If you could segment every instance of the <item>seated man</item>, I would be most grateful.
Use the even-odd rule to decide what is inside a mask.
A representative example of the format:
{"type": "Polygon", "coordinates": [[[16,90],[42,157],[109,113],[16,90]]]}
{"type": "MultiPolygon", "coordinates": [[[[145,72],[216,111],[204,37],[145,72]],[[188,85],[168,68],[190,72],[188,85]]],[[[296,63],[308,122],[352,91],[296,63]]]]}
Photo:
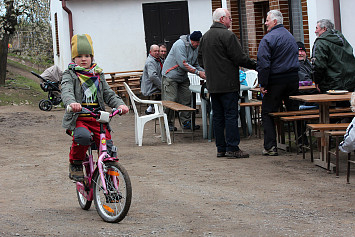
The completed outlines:
{"type": "Polygon", "coordinates": [[[159,44],[159,49],[160,47],[159,54],[160,58],[163,64],[164,64],[165,59],[167,54],[167,48],[165,44],[159,44]]]}
{"type": "MultiPolygon", "coordinates": [[[[156,93],[160,94],[161,90],[161,78],[162,64],[161,60],[159,56],[159,46],[154,44],[152,45],[151,45],[149,54],[147,59],[146,60],[143,72],[141,86],[141,91],[144,96],[151,96],[156,93]]],[[[150,105],[145,112],[147,114],[152,114],[153,112],[153,105],[150,105]]],[[[156,95],[155,99],[160,100],[161,96],[160,95],[156,95]]]]}
{"type": "MultiPolygon", "coordinates": [[[[307,57],[306,50],[306,49],[303,43],[301,42],[297,42],[299,55],[298,54],[298,58],[300,65],[300,69],[298,73],[300,83],[301,82],[310,82],[310,86],[312,83],[312,67],[310,62],[307,57]]],[[[305,83],[305,85],[308,85],[308,83],[305,83]]]]}
{"type": "MultiPolygon", "coordinates": [[[[299,81],[299,85],[302,86],[306,86],[311,85],[313,84],[312,75],[313,72],[311,63],[308,59],[305,46],[302,42],[297,42],[299,55],[298,54],[298,58],[300,66],[298,73],[299,81]]],[[[314,109],[318,107],[318,105],[314,103],[308,103],[300,102],[300,106],[299,109],[301,110],[310,109],[314,109]]],[[[319,93],[317,89],[312,89],[314,90],[299,91],[300,94],[314,94],[319,93]]]]}

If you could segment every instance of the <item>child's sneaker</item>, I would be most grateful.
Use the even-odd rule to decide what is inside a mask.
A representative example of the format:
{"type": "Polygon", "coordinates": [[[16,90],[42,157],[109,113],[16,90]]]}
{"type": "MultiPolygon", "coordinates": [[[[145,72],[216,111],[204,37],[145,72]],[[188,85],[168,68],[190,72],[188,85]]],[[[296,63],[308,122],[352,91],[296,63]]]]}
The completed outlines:
{"type": "Polygon", "coordinates": [[[82,164],[74,164],[70,163],[69,168],[69,178],[72,180],[80,182],[84,180],[84,177],[83,168],[82,164]]]}

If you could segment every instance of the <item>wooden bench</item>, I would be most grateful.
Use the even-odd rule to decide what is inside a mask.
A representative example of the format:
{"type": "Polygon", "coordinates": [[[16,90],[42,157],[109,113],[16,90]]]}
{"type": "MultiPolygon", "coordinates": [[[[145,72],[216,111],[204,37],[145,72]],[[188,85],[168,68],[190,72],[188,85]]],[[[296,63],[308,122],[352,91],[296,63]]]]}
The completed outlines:
{"type": "MultiPolygon", "coordinates": [[[[307,124],[307,128],[309,129],[309,135],[310,141],[309,143],[310,147],[309,147],[311,154],[311,161],[314,162],[313,155],[312,136],[312,131],[316,137],[325,136],[325,132],[327,131],[346,130],[347,126],[348,128],[349,123],[338,123],[336,124],[307,124]]],[[[306,148],[303,143],[302,145],[303,158],[305,158],[305,148],[306,148]]],[[[320,144],[320,146],[326,146],[329,144],[320,144]]],[[[330,142],[327,139],[323,139],[323,140],[327,140],[325,143],[330,142]]],[[[330,169],[330,167],[327,168],[330,169]]],[[[321,156],[324,157],[326,156],[321,156]]]]}
{"type": "MultiPolygon", "coordinates": [[[[277,138],[278,148],[282,149],[287,150],[288,147],[284,144],[286,144],[285,137],[285,133],[283,125],[284,120],[282,122],[281,117],[295,116],[299,116],[313,115],[319,116],[319,112],[318,108],[313,110],[306,110],[292,111],[278,112],[270,113],[270,115],[274,117],[274,120],[277,133],[277,138]]],[[[329,110],[330,113],[336,113],[349,112],[351,111],[350,107],[345,107],[347,108],[334,108],[329,110]]],[[[318,118],[312,118],[312,116],[310,116],[309,119],[310,120],[318,118]]],[[[295,118],[296,120],[299,119],[303,119],[300,117],[299,118],[295,118]]]]}
{"type": "MultiPolygon", "coordinates": [[[[294,125],[294,129],[295,137],[298,138],[302,135],[303,136],[303,122],[311,120],[315,120],[319,119],[319,114],[310,114],[312,115],[295,116],[283,117],[279,118],[284,122],[287,122],[288,126],[288,132],[289,138],[288,136],[289,144],[290,149],[291,147],[291,133],[290,124],[292,121],[294,125]],[[302,134],[298,134],[297,123],[297,121],[301,121],[301,132],[302,134]]],[[[353,117],[355,116],[355,112],[350,112],[346,113],[333,113],[328,116],[331,118],[338,118],[353,117]]],[[[298,139],[295,139],[295,142],[298,148],[298,139]]],[[[298,151],[297,149],[297,153],[298,155],[298,151]]]]}
{"type": "Polygon", "coordinates": [[[249,107],[253,108],[251,110],[252,114],[251,116],[253,123],[254,121],[255,129],[255,135],[261,138],[261,109],[262,101],[252,101],[250,102],[244,102],[239,104],[241,108],[242,107],[249,107]]]}
{"type": "Polygon", "coordinates": [[[135,70],[131,71],[127,71],[115,72],[103,73],[106,75],[110,75],[110,77],[107,77],[106,80],[107,82],[114,91],[118,94],[125,98],[125,103],[126,101],[127,106],[130,105],[129,97],[124,87],[123,82],[126,82],[134,93],[138,95],[141,91],[140,84],[140,79],[143,73],[143,70],[135,70]]]}
{"type": "MultiPolygon", "coordinates": [[[[181,123],[179,113],[182,112],[190,112],[195,113],[196,111],[196,109],[171,101],[162,101],[163,106],[170,109],[174,111],[173,127],[175,127],[175,115],[177,115],[181,129],[181,132],[175,132],[173,128],[173,140],[174,142],[175,133],[186,133],[188,132],[184,132],[183,126],[181,123]]],[[[193,140],[194,122],[193,120],[191,124],[191,128],[192,140],[193,140]]]]}
{"type": "Polygon", "coordinates": [[[335,138],[335,151],[331,151],[330,146],[330,144],[328,145],[327,150],[326,158],[328,162],[327,164],[328,166],[328,171],[330,168],[330,155],[334,155],[336,159],[336,177],[339,177],[339,149],[340,139],[342,140],[346,132],[346,130],[341,130],[343,131],[326,131],[325,134],[330,137],[335,138]]]}
{"type": "Polygon", "coordinates": [[[355,160],[351,160],[351,153],[348,153],[347,168],[347,182],[349,185],[350,181],[350,166],[351,164],[355,164],[355,160]]]}
{"type": "MultiPolygon", "coordinates": [[[[294,116],[295,115],[304,115],[319,114],[319,110],[318,109],[314,109],[312,110],[304,110],[290,111],[278,112],[270,113],[271,116],[276,117],[294,116]]],[[[338,108],[330,109],[329,111],[330,113],[334,113],[347,112],[352,110],[348,107],[344,108],[338,108]]]]}

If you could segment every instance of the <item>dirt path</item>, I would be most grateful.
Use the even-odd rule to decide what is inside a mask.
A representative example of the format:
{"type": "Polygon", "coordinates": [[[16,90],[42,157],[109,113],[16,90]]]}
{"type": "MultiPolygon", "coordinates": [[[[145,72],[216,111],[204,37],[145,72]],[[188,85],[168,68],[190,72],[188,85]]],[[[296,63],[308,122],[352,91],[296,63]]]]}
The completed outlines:
{"type": "Polygon", "coordinates": [[[128,215],[120,224],[109,224],[102,221],[93,206],[88,212],[81,209],[76,199],[74,184],[68,179],[68,156],[70,140],[61,127],[63,109],[55,109],[49,112],[40,111],[37,107],[23,106],[6,106],[0,108],[1,149],[0,156],[0,236],[249,236],[355,236],[355,174],[353,168],[351,184],[346,184],[344,155],[342,156],[341,171],[339,178],[312,164],[308,157],[304,161],[301,155],[283,152],[277,157],[261,157],[262,140],[256,138],[242,139],[241,147],[252,155],[249,159],[230,160],[216,157],[216,150],[214,144],[202,139],[202,131],[198,131],[193,143],[190,136],[176,136],[176,142],[170,146],[161,142],[159,137],[153,133],[155,125],[151,122],[146,125],[142,148],[134,144],[134,119],[133,114],[126,115],[112,121],[114,143],[119,147],[120,161],[129,173],[133,188],[133,201],[128,215]]]}

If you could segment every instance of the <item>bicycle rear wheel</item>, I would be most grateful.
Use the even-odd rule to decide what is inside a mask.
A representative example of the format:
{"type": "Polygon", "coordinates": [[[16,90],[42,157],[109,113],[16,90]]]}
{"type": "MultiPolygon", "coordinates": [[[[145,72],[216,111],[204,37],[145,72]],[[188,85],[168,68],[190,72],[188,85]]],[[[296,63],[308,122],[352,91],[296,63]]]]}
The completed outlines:
{"type": "Polygon", "coordinates": [[[105,162],[104,166],[104,176],[108,194],[105,195],[101,180],[98,170],[97,169],[93,177],[93,197],[96,209],[98,213],[104,221],[108,222],[113,223],[119,222],[124,219],[130,207],[132,196],[132,189],[130,179],[126,170],[117,162],[105,162]],[[114,186],[117,181],[118,189],[114,186]]]}

